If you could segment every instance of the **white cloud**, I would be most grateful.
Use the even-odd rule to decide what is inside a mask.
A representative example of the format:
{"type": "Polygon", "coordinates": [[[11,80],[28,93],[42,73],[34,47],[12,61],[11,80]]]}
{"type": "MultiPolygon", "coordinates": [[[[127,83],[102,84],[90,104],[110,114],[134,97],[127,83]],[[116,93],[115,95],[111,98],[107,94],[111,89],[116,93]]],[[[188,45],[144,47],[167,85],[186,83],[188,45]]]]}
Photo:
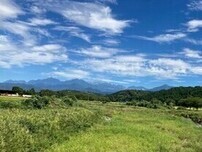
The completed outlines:
{"type": "Polygon", "coordinates": [[[118,49],[110,48],[103,47],[101,46],[95,45],[90,48],[84,49],[84,48],[74,52],[91,57],[100,58],[109,58],[118,53],[119,51],[118,49]]]}
{"type": "Polygon", "coordinates": [[[146,72],[147,71],[152,75],[157,76],[155,77],[172,78],[176,78],[178,76],[182,75],[187,74],[188,70],[190,69],[190,65],[182,60],[180,59],[174,59],[162,58],[158,58],[160,59],[150,60],[149,63],[149,67],[146,68],[146,72]]]}
{"type": "Polygon", "coordinates": [[[0,60],[0,67],[5,68],[9,68],[13,66],[23,66],[32,64],[41,65],[56,62],[66,62],[68,58],[68,57],[66,54],[66,49],[62,46],[58,44],[50,44],[32,47],[30,47],[20,44],[20,45],[15,43],[8,38],[3,35],[0,37],[4,37],[4,40],[0,39],[0,55],[1,53],[0,60]]]}
{"type": "Polygon", "coordinates": [[[20,36],[24,37],[28,36],[28,35],[30,28],[30,27],[21,23],[17,22],[3,21],[2,23],[0,20],[0,29],[4,30],[3,29],[8,31],[14,34],[20,35],[20,36]]]}
{"type": "Polygon", "coordinates": [[[10,0],[0,0],[0,19],[15,18],[17,18],[17,16],[24,13],[19,6],[18,6],[10,0]]]}
{"type": "Polygon", "coordinates": [[[139,38],[145,40],[152,41],[160,43],[166,43],[174,41],[179,40],[186,37],[186,34],[182,33],[177,33],[173,34],[164,34],[152,37],[138,36],[134,36],[137,38],[139,38]]]}
{"type": "Polygon", "coordinates": [[[83,30],[80,29],[80,28],[72,26],[67,27],[63,26],[58,26],[54,28],[54,30],[65,31],[67,32],[72,36],[80,38],[90,43],[91,41],[91,40],[90,36],[84,33],[83,30]]]}
{"type": "Polygon", "coordinates": [[[103,77],[105,76],[100,76],[98,77],[90,77],[89,80],[90,81],[94,83],[94,84],[98,82],[100,83],[104,83],[119,84],[128,84],[128,82],[115,80],[111,78],[111,79],[103,77]]]}
{"type": "Polygon", "coordinates": [[[36,36],[35,36],[30,33],[32,29],[28,26],[22,23],[18,22],[2,21],[0,21],[0,30],[4,31],[9,32],[16,35],[21,36],[22,39],[23,37],[23,40],[19,39],[18,42],[20,42],[20,41],[24,44],[29,45],[27,46],[31,46],[35,44],[36,44],[36,36]]]}
{"type": "Polygon", "coordinates": [[[117,0],[97,0],[98,2],[102,2],[107,3],[117,4],[117,0]]]}
{"type": "Polygon", "coordinates": [[[46,9],[45,8],[41,8],[37,6],[33,6],[30,8],[31,12],[32,12],[36,14],[41,14],[46,12],[46,9]]]}
{"type": "Polygon", "coordinates": [[[116,46],[120,44],[120,41],[119,41],[115,39],[106,39],[102,41],[104,42],[103,43],[108,46],[116,46]]]}
{"type": "Polygon", "coordinates": [[[199,30],[199,28],[202,28],[202,20],[192,20],[187,23],[188,31],[191,32],[195,32],[199,30]]]}
{"type": "Polygon", "coordinates": [[[56,71],[49,73],[49,75],[59,77],[70,79],[76,79],[74,78],[82,79],[87,77],[88,75],[89,77],[89,72],[81,70],[73,69],[67,69],[63,71],[56,71]]]}
{"type": "Polygon", "coordinates": [[[78,24],[89,28],[95,29],[106,32],[109,34],[117,34],[122,33],[124,28],[128,26],[130,21],[124,20],[118,20],[113,17],[111,8],[100,3],[80,2],[71,1],[67,1],[59,4],[54,4],[53,2],[50,6],[50,3],[49,6],[51,10],[59,13],[69,20],[78,24]]]}
{"type": "Polygon", "coordinates": [[[49,19],[39,18],[31,18],[33,19],[29,19],[29,22],[31,23],[27,23],[28,25],[37,26],[44,26],[53,24],[57,24],[57,23],[49,19]]]}
{"type": "Polygon", "coordinates": [[[127,56],[125,57],[121,56],[117,56],[109,59],[94,59],[86,60],[82,63],[78,63],[82,66],[84,66],[84,67],[97,72],[105,72],[114,74],[127,75],[141,75],[140,70],[144,63],[144,59],[140,57],[134,56],[127,56]],[[129,59],[128,60],[128,61],[125,60],[129,59]]]}
{"type": "Polygon", "coordinates": [[[152,76],[157,78],[158,79],[177,79],[182,76],[185,76],[191,74],[201,75],[200,65],[196,62],[188,62],[189,60],[185,61],[181,59],[177,58],[174,59],[170,58],[156,58],[152,59],[150,58],[146,58],[146,56],[134,55],[118,55],[110,58],[102,59],[86,59],[82,61],[77,62],[73,62],[79,67],[85,69],[89,71],[97,72],[102,74],[119,75],[120,77],[125,76],[141,77],[152,76]],[[199,69],[198,73],[197,69],[199,69]]]}
{"type": "Polygon", "coordinates": [[[195,74],[200,75],[202,75],[202,66],[198,67],[192,67],[191,71],[195,74]]]}
{"type": "Polygon", "coordinates": [[[33,32],[37,33],[39,37],[44,36],[48,37],[52,37],[51,33],[47,30],[43,28],[37,28],[39,27],[36,28],[32,28],[33,32]]]}
{"type": "Polygon", "coordinates": [[[195,45],[202,45],[202,40],[198,40],[189,38],[184,39],[185,41],[195,45]]]}
{"type": "Polygon", "coordinates": [[[202,55],[201,51],[192,50],[188,48],[186,48],[183,50],[184,51],[180,53],[184,55],[187,57],[192,58],[197,58],[195,59],[199,58],[197,59],[202,59],[202,55]]]}
{"type": "Polygon", "coordinates": [[[43,29],[36,27],[32,27],[25,22],[19,21],[12,22],[10,21],[0,21],[0,30],[4,31],[9,32],[16,35],[21,36],[22,39],[23,37],[23,40],[19,39],[18,42],[22,42],[22,43],[27,45],[30,46],[36,45],[37,41],[37,36],[42,36],[51,37],[50,33],[45,29],[43,29]]]}
{"type": "Polygon", "coordinates": [[[192,0],[191,3],[190,3],[187,5],[190,10],[197,11],[202,11],[202,0],[192,0]]]}

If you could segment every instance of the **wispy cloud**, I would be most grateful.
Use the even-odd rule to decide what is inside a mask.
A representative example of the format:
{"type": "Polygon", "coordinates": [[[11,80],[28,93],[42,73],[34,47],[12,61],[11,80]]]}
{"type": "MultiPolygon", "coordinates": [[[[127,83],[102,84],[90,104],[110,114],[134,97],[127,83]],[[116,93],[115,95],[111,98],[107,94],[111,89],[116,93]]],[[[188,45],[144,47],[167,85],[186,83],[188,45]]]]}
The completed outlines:
{"type": "Polygon", "coordinates": [[[120,44],[120,41],[116,39],[108,38],[109,39],[104,39],[101,43],[105,44],[103,45],[112,46],[116,46],[120,44]]]}
{"type": "Polygon", "coordinates": [[[186,25],[187,25],[189,33],[190,32],[195,32],[199,30],[201,27],[202,29],[202,20],[195,20],[197,19],[189,21],[186,25]]]}
{"type": "Polygon", "coordinates": [[[30,20],[29,18],[29,23],[27,23],[28,25],[35,26],[44,26],[54,24],[58,24],[56,22],[49,19],[39,18],[31,18],[30,20]]]}
{"type": "Polygon", "coordinates": [[[186,34],[184,33],[175,33],[173,34],[163,34],[152,37],[140,36],[135,36],[133,37],[141,39],[145,40],[152,41],[159,43],[165,43],[172,42],[178,40],[179,40],[186,37],[186,34]]]}
{"type": "Polygon", "coordinates": [[[102,2],[107,3],[117,4],[117,0],[97,0],[98,2],[102,2]]]}
{"type": "Polygon", "coordinates": [[[62,46],[58,44],[53,44],[35,45],[34,47],[26,46],[21,44],[17,44],[11,40],[8,36],[2,35],[1,34],[0,45],[0,50],[1,54],[0,59],[0,67],[5,68],[10,68],[13,66],[20,66],[22,67],[26,65],[33,65],[33,64],[37,65],[41,65],[49,63],[58,62],[66,62],[68,58],[67,54],[66,53],[66,49],[62,46]]]}
{"type": "Polygon", "coordinates": [[[186,57],[198,59],[202,59],[202,55],[201,51],[194,50],[187,48],[185,48],[182,53],[181,51],[180,54],[182,54],[186,56],[186,57]]]}
{"type": "Polygon", "coordinates": [[[202,11],[202,0],[193,0],[187,5],[190,10],[197,11],[202,11]]]}
{"type": "Polygon", "coordinates": [[[183,40],[185,41],[195,45],[202,45],[202,40],[198,40],[190,38],[187,38],[183,40]]]}
{"type": "Polygon", "coordinates": [[[66,26],[68,27],[62,26],[58,26],[53,29],[55,30],[62,31],[66,31],[67,32],[72,36],[80,38],[90,43],[91,41],[91,37],[88,35],[84,33],[84,31],[77,27],[73,26],[66,26]]]}
{"type": "Polygon", "coordinates": [[[120,50],[112,48],[103,47],[98,45],[95,45],[89,48],[83,48],[79,50],[77,50],[74,52],[81,54],[79,55],[84,55],[88,57],[101,58],[109,58],[118,53],[121,52],[120,50]]]}
{"type": "Polygon", "coordinates": [[[15,18],[17,18],[18,15],[23,14],[24,14],[24,13],[19,6],[16,5],[13,1],[9,0],[1,0],[0,3],[0,13],[1,11],[0,19],[15,18]]]}
{"type": "Polygon", "coordinates": [[[32,45],[36,43],[35,40],[36,42],[36,37],[30,33],[32,29],[28,26],[19,22],[4,21],[0,21],[0,29],[5,31],[16,35],[19,36],[25,40],[23,40],[24,42],[22,43],[26,43],[28,45],[32,45]]]}
{"type": "MultiPolygon", "coordinates": [[[[76,62],[73,63],[75,64],[81,68],[85,69],[89,71],[103,73],[112,75],[127,76],[143,77],[152,76],[158,79],[177,79],[180,77],[185,76],[191,74],[201,75],[201,72],[196,70],[196,69],[200,69],[200,65],[193,63],[189,62],[179,58],[179,56],[174,58],[162,58],[164,57],[156,58],[147,58],[146,56],[142,56],[137,54],[138,55],[120,55],[112,56],[111,58],[99,59],[100,58],[94,59],[86,59],[82,61],[76,62]],[[194,71],[192,70],[195,69],[194,71]]],[[[193,57],[198,57],[193,55],[189,54],[188,55],[189,51],[186,56],[193,57]]]]}
{"type": "Polygon", "coordinates": [[[45,8],[38,6],[33,5],[32,7],[31,5],[30,11],[35,14],[42,14],[46,12],[47,10],[45,8]]]}
{"type": "Polygon", "coordinates": [[[50,76],[63,78],[70,79],[74,79],[76,78],[81,79],[85,78],[89,76],[89,72],[81,70],[75,69],[66,69],[62,71],[54,71],[50,73],[47,74],[50,76]]]}
{"type": "Polygon", "coordinates": [[[109,34],[118,34],[123,32],[123,29],[129,26],[130,21],[128,20],[120,20],[116,19],[113,17],[111,8],[100,3],[95,3],[85,2],[85,3],[73,1],[63,1],[63,2],[55,4],[54,3],[50,4],[51,3],[47,4],[51,10],[57,12],[62,15],[68,20],[78,24],[79,25],[90,28],[105,32],[109,34]]]}

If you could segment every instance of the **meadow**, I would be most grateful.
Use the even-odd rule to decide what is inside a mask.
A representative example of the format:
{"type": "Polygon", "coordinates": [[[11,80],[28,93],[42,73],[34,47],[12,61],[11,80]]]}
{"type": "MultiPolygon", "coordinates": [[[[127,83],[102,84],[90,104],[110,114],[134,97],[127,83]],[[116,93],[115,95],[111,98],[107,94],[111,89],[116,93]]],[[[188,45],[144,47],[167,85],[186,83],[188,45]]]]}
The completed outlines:
{"type": "MultiPolygon", "coordinates": [[[[202,152],[202,127],[198,124],[193,122],[192,120],[181,115],[183,113],[196,113],[202,117],[202,111],[166,109],[152,109],[132,106],[128,106],[123,103],[108,103],[96,102],[78,101],[77,105],[73,106],[52,108],[52,106],[47,108],[41,109],[8,108],[0,109],[0,141],[1,139],[0,147],[1,151],[9,152],[34,151],[59,152],[131,152],[168,152],[202,152]]],[[[21,102],[20,98],[17,102],[21,102]]]]}
{"type": "Polygon", "coordinates": [[[9,96],[11,97],[7,96],[0,96],[0,102],[7,102],[5,101],[14,102],[12,101],[17,102],[27,99],[26,98],[22,97],[13,97],[9,96]]]}

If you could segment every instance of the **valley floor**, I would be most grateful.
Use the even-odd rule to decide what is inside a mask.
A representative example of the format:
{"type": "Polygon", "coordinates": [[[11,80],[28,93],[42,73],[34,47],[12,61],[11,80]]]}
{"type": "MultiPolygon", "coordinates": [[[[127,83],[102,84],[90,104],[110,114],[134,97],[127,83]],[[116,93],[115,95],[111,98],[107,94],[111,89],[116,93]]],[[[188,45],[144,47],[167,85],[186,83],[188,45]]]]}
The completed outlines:
{"type": "Polygon", "coordinates": [[[202,128],[198,125],[194,123],[190,120],[182,117],[178,117],[169,113],[168,111],[158,109],[158,110],[142,108],[128,107],[123,105],[112,103],[106,104],[104,105],[100,103],[91,103],[89,109],[99,109],[104,113],[103,122],[95,125],[86,131],[78,133],[77,135],[70,137],[70,139],[65,142],[61,144],[54,145],[47,151],[52,152],[168,152],[202,152],[202,128]]]}

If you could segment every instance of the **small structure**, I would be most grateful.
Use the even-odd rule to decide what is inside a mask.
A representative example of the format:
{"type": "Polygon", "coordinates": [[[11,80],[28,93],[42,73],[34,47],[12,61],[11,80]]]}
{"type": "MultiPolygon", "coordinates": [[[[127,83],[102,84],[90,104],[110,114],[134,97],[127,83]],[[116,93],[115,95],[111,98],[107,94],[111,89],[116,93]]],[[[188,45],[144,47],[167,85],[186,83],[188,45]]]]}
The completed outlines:
{"type": "Polygon", "coordinates": [[[31,95],[22,95],[22,97],[27,98],[31,98],[33,96],[31,95]]]}

